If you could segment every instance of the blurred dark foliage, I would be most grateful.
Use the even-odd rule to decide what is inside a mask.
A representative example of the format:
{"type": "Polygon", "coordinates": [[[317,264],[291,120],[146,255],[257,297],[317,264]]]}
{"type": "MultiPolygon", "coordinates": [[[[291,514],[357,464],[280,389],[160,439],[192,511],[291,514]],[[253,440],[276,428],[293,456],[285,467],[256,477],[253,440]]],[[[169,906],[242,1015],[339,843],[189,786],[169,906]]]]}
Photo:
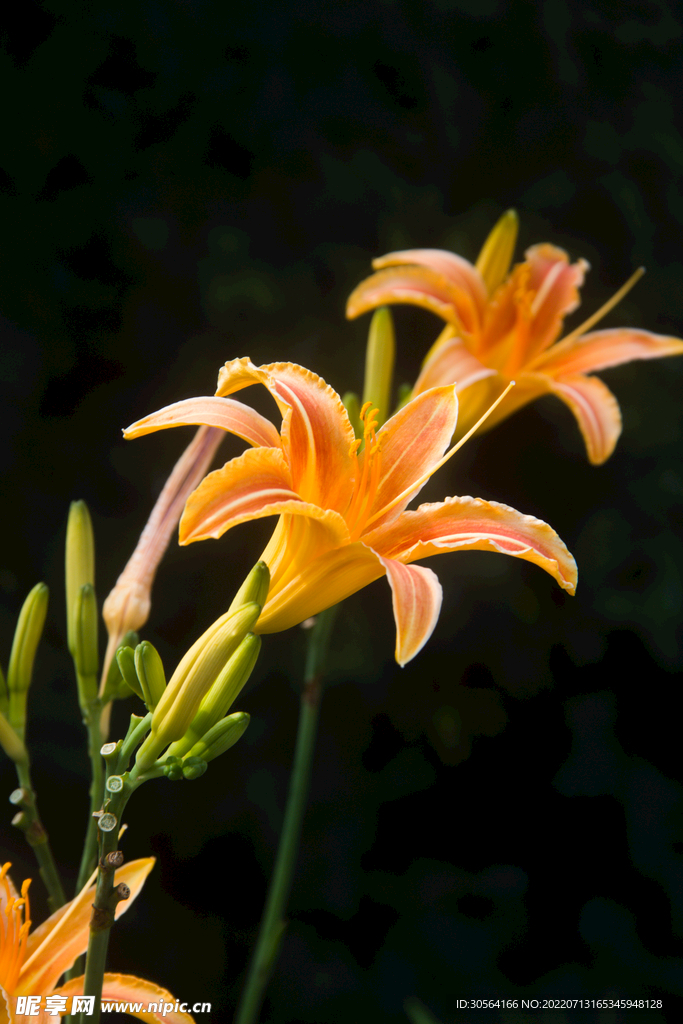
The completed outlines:
{"type": "MultiPolygon", "coordinates": [[[[5,122],[1,177],[3,241],[2,297],[3,529],[1,636],[4,665],[20,601],[39,578],[50,584],[52,601],[30,704],[35,779],[58,859],[72,885],[86,809],[86,761],[63,629],[62,551],[68,502],[83,497],[92,509],[97,534],[99,595],[110,590],[186,437],[179,430],[124,444],[120,427],[173,400],[212,392],[219,365],[236,356],[302,362],[342,391],[360,387],[366,322],[345,323],[344,301],[377,254],[408,246],[449,248],[473,259],[497,215],[514,205],[522,218],[520,248],[547,239],[592,262],[582,310],[597,309],[641,262],[649,273],[604,325],[629,324],[669,334],[683,333],[682,266],[681,8],[661,0],[524,3],[513,0],[376,0],[236,6],[205,0],[105,3],[18,4],[4,30],[5,122]]],[[[261,1019],[275,1023],[404,1022],[403,1000],[416,995],[443,1022],[538,1020],[513,1011],[462,1014],[458,997],[662,997],[666,1009],[639,1015],[650,1022],[671,1019],[683,991],[683,847],[678,688],[682,578],[680,429],[682,360],[627,365],[603,374],[623,405],[624,432],[614,457],[601,469],[588,466],[574,420],[559,402],[543,400],[467,446],[425,494],[469,493],[502,501],[551,522],[578,558],[581,579],[573,601],[537,569],[488,554],[451,555],[433,563],[445,587],[444,611],[431,643],[404,671],[393,662],[393,623],[385,580],[348,602],[340,615],[288,932],[261,1019]]],[[[298,630],[268,638],[252,684],[237,705],[254,716],[244,740],[196,783],[150,783],[131,803],[125,853],[160,859],[145,891],[113,935],[111,968],[153,978],[183,999],[213,1001],[212,1021],[229,1021],[254,937],[281,817],[293,746],[305,635],[298,630]]],[[[221,612],[265,543],[271,524],[261,521],[213,542],[170,551],[159,573],[148,637],[171,669],[189,642],[221,612]]],[[[413,379],[439,324],[426,312],[398,309],[399,381],[413,379]]],[[[3,844],[19,878],[37,872],[6,807],[3,844]]],[[[582,1020],[626,1021],[631,1014],[584,1011],[582,1020]]],[[[4,760],[3,793],[15,784],[4,760]]],[[[35,917],[45,910],[34,882],[35,917]]],[[[227,439],[225,459],[242,448],[227,439]]]]}

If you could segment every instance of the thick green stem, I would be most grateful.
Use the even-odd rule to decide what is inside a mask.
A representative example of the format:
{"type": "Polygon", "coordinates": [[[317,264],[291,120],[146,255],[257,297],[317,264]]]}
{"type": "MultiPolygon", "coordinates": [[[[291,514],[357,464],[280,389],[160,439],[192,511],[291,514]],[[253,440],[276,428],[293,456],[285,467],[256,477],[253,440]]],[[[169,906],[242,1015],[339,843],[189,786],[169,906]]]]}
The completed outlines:
{"type": "Polygon", "coordinates": [[[281,940],[286,926],[284,914],[292,883],[299,843],[303,816],[309,787],[322,689],[322,676],[336,611],[335,606],[320,614],[310,634],[294,761],[282,830],[276,860],[256,945],[234,1024],[253,1024],[257,1020],[271,971],[277,957],[281,940]]]}
{"type": "Polygon", "coordinates": [[[35,793],[32,786],[28,760],[15,762],[20,788],[12,793],[10,801],[20,808],[13,820],[14,825],[24,831],[27,841],[33,849],[39,865],[39,871],[47,890],[49,906],[53,912],[67,902],[50,846],[47,833],[39,817],[35,793]]]}

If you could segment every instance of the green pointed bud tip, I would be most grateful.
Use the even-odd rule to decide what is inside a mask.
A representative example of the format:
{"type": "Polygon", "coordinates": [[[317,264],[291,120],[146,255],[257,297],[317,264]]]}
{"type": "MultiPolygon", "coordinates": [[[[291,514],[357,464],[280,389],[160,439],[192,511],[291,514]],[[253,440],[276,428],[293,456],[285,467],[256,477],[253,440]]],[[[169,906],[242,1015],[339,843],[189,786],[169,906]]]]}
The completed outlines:
{"type": "Polygon", "coordinates": [[[205,773],[208,767],[207,762],[200,758],[196,757],[186,758],[183,764],[182,772],[185,779],[192,780],[199,778],[205,773]]]}
{"type": "Polygon", "coordinates": [[[43,629],[47,611],[49,592],[46,584],[40,583],[35,585],[26,597],[20,612],[14,636],[6,682],[11,708],[13,695],[26,694],[30,684],[36,651],[43,629]]]}
{"type": "Polygon", "coordinates": [[[135,669],[145,698],[145,702],[150,711],[155,709],[166,688],[166,680],[162,661],[155,647],[149,641],[144,641],[136,647],[134,655],[135,669]]]}
{"type": "Polygon", "coordinates": [[[260,561],[252,569],[238,591],[230,607],[229,612],[236,612],[240,607],[250,603],[255,603],[261,608],[265,605],[270,584],[270,572],[265,562],[260,561]]]}
{"type": "Polygon", "coordinates": [[[82,500],[71,503],[67,524],[65,562],[67,621],[68,645],[72,655],[74,646],[74,619],[76,598],[81,587],[87,583],[94,585],[95,579],[94,552],[94,538],[91,519],[87,506],[82,500]]]}
{"type": "Polygon", "coordinates": [[[135,653],[132,648],[127,646],[118,648],[116,655],[116,660],[120,670],[123,679],[131,691],[144,701],[145,699],[141,685],[137,675],[135,664],[135,653]]]}

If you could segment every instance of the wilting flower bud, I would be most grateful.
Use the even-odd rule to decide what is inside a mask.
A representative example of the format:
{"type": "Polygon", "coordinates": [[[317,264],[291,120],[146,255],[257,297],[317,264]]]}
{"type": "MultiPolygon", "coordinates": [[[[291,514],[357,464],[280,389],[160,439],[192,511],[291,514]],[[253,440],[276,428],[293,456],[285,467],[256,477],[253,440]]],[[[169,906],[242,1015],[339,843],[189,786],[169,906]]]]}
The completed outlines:
{"type": "Polygon", "coordinates": [[[136,647],[134,657],[135,669],[142,689],[144,701],[150,711],[154,711],[166,688],[166,680],[162,661],[158,653],[152,644],[146,641],[136,647]]]}
{"type": "Polygon", "coordinates": [[[363,399],[363,405],[369,402],[378,410],[376,423],[380,426],[388,419],[391,387],[395,354],[395,337],[392,316],[388,307],[384,306],[375,311],[371,321],[367,345],[363,399]]]}
{"type": "Polygon", "coordinates": [[[170,747],[169,754],[182,756],[215,725],[223,718],[248,680],[257,660],[261,645],[261,637],[250,633],[243,640],[203,699],[198,711],[184,736],[170,747]]]}
{"type": "Polygon", "coordinates": [[[14,637],[7,674],[7,687],[9,699],[8,710],[9,723],[22,741],[24,736],[27,692],[30,685],[36,651],[46,617],[49,591],[45,584],[39,583],[31,590],[24,603],[20,612],[14,637]]]}
{"type": "Polygon", "coordinates": [[[67,635],[69,651],[75,658],[75,622],[77,598],[83,585],[88,584],[94,585],[95,579],[94,552],[94,538],[90,515],[86,504],[82,501],[71,502],[67,526],[65,560],[67,627],[67,635]]]}
{"type": "Polygon", "coordinates": [[[185,655],[176,669],[153,714],[150,733],[138,751],[136,761],[138,768],[143,771],[150,767],[166,747],[183,736],[192,722],[204,697],[229,659],[247,634],[254,626],[261,612],[261,605],[250,602],[220,618],[200,637],[185,655]]]}
{"type": "Polygon", "coordinates": [[[200,758],[207,762],[211,761],[237,743],[246,730],[251,717],[245,712],[237,712],[224,718],[205,734],[190,750],[184,764],[191,758],[200,758]]]}

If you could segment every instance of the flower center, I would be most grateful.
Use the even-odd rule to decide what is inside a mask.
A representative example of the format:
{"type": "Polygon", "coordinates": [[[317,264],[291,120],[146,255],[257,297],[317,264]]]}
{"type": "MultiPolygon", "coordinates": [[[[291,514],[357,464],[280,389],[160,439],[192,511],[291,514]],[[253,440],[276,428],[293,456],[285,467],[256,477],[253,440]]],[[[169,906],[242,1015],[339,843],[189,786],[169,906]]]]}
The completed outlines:
{"type": "Polygon", "coordinates": [[[381,444],[376,435],[378,411],[371,402],[365,402],[359,414],[363,423],[364,433],[363,439],[357,439],[351,447],[350,453],[355,461],[355,479],[354,490],[345,517],[353,542],[357,541],[362,533],[368,518],[379,485],[381,465],[381,444]],[[363,449],[359,457],[358,450],[363,443],[363,449]]]}
{"type": "Polygon", "coordinates": [[[0,870],[0,983],[7,993],[11,994],[16,986],[25,957],[28,933],[31,925],[28,892],[31,879],[23,881],[20,898],[13,894],[7,874],[11,864],[7,862],[0,870]]]}

